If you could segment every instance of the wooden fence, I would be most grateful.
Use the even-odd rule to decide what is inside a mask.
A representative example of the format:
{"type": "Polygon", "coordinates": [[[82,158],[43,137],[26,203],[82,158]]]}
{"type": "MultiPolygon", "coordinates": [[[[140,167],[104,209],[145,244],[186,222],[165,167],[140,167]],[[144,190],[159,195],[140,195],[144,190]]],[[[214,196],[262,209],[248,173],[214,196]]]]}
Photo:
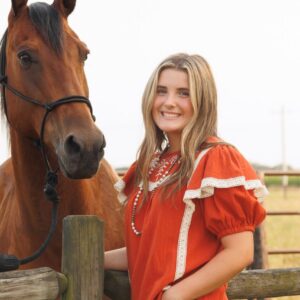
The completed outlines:
{"type": "Polygon", "coordinates": [[[30,270],[5,272],[0,274],[0,300],[13,300],[20,299],[29,300],[52,300],[61,295],[63,300],[85,300],[102,299],[104,274],[103,265],[104,258],[103,237],[104,226],[97,216],[67,216],[63,222],[63,242],[62,265],[62,274],[55,271],[49,268],[42,268],[30,270]]]}
{"type": "MultiPolygon", "coordinates": [[[[268,255],[281,254],[300,254],[300,249],[267,249],[267,245],[265,237],[265,228],[262,224],[256,231],[254,236],[255,238],[255,257],[253,265],[253,269],[268,268],[268,255]]],[[[271,171],[263,171],[259,173],[260,179],[264,182],[266,177],[273,176],[281,177],[286,176],[300,176],[300,171],[287,171],[273,170],[271,171]]],[[[275,211],[267,211],[267,216],[300,216],[300,210],[295,211],[285,210],[279,210],[275,211]]],[[[285,190],[286,186],[283,187],[285,190]]]]}
{"type": "MultiPolygon", "coordinates": [[[[70,216],[64,219],[63,236],[62,274],[48,268],[41,268],[29,270],[13,271],[0,273],[0,300],[14,300],[18,299],[31,300],[53,300],[62,295],[62,299],[67,300],[101,300],[103,291],[114,300],[130,300],[130,290],[127,272],[107,271],[104,274],[103,267],[103,232],[104,228],[103,223],[95,216],[70,216]]],[[[244,271],[238,275],[229,282],[228,295],[230,299],[256,298],[277,297],[281,296],[300,295],[300,268],[291,268],[287,269],[273,269],[244,271]]]]}

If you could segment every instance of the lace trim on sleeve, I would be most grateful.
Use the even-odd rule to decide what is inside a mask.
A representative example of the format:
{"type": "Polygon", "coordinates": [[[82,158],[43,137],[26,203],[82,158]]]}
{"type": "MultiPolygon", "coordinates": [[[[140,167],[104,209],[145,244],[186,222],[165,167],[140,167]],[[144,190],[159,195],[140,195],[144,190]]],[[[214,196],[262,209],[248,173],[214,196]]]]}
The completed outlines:
{"type": "Polygon", "coordinates": [[[194,199],[195,198],[199,198],[199,199],[211,196],[214,194],[214,188],[228,188],[240,186],[244,186],[246,190],[254,190],[255,195],[260,202],[262,202],[265,196],[269,194],[266,188],[259,179],[250,180],[246,180],[244,176],[240,176],[232,178],[225,179],[221,179],[210,177],[205,178],[202,180],[200,188],[192,190],[187,190],[185,193],[184,198],[194,199]]]}
{"type": "Polygon", "coordinates": [[[125,186],[125,182],[121,179],[117,181],[114,185],[115,190],[119,191],[118,192],[118,199],[121,204],[125,203],[125,202],[127,199],[127,197],[124,192],[125,186]]]}

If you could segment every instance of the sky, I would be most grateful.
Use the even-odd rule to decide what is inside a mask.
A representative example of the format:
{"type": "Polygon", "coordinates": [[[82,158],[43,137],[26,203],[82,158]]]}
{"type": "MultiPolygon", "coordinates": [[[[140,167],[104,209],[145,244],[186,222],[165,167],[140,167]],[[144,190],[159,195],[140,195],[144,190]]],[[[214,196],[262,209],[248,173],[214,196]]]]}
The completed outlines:
{"type": "MultiPolygon", "coordinates": [[[[90,92],[90,97],[97,119],[96,123],[105,135],[107,143],[105,158],[115,167],[127,167],[134,161],[144,133],[141,112],[141,97],[148,78],[155,67],[168,55],[180,52],[201,54],[211,66],[216,82],[218,94],[218,135],[237,147],[250,162],[273,166],[284,162],[300,170],[300,142],[297,137],[300,127],[300,1],[296,0],[121,0],[100,1],[90,0],[77,0],[75,10],[69,17],[69,23],[72,28],[87,45],[91,52],[85,66],[90,92]]],[[[5,133],[5,122],[1,122],[0,145],[0,164],[9,156],[5,133]]],[[[10,7],[10,0],[2,0],[0,10],[0,32],[4,32],[10,7]]]]}

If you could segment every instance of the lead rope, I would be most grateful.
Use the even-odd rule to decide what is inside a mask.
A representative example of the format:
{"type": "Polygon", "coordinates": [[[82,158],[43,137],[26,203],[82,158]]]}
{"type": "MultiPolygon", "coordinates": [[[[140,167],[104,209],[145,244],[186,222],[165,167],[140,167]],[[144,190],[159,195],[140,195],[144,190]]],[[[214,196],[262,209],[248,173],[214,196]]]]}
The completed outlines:
{"type": "Polygon", "coordinates": [[[48,170],[46,181],[44,188],[44,192],[46,199],[52,202],[51,219],[51,223],[49,231],[47,236],[43,243],[38,250],[33,253],[32,255],[22,259],[17,258],[15,255],[5,254],[0,254],[0,272],[9,271],[18,269],[20,265],[26,264],[36,259],[43,253],[52,237],[55,231],[57,223],[57,214],[58,210],[59,198],[57,193],[56,188],[58,182],[56,173],[48,170]]]}

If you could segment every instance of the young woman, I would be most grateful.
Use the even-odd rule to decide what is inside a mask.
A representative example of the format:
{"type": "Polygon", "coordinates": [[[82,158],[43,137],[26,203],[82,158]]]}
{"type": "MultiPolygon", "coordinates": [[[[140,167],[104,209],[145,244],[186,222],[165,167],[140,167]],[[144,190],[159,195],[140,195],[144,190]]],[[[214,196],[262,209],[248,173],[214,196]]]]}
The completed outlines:
{"type": "Polygon", "coordinates": [[[226,299],[226,282],[252,262],[253,256],[253,230],[265,218],[265,212],[259,201],[267,192],[250,165],[235,147],[221,140],[217,135],[217,95],[214,81],[209,65],[200,55],[176,54],[165,59],[156,69],[150,78],[144,93],[142,107],[145,129],[145,136],[140,148],[137,159],[116,187],[120,193],[119,197],[126,207],[125,211],[126,233],[126,247],[105,253],[105,267],[111,269],[128,270],[131,284],[132,300],[157,300],[226,299]]]}

